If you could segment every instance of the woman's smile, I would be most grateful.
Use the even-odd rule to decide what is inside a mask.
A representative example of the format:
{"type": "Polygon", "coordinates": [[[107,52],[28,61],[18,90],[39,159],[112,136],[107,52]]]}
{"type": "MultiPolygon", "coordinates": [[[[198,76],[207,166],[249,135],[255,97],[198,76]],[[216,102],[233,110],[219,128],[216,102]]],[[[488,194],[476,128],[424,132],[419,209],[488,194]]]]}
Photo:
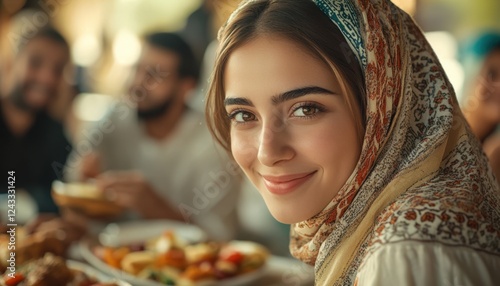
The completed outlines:
{"type": "Polygon", "coordinates": [[[312,178],[317,171],[301,173],[296,174],[286,175],[273,176],[269,175],[261,175],[261,176],[266,187],[271,193],[278,195],[284,195],[292,192],[312,178]]]}

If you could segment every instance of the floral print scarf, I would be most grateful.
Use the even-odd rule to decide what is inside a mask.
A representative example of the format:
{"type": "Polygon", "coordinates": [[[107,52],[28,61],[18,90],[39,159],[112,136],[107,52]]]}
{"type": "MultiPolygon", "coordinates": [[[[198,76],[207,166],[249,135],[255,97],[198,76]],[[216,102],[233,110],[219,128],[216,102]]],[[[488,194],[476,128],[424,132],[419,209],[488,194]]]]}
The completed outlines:
{"type": "Polygon", "coordinates": [[[350,178],[324,210],[311,219],[292,225],[290,249],[294,256],[316,267],[316,285],[352,285],[362,259],[379,246],[388,242],[403,240],[434,241],[500,254],[500,192],[479,143],[472,134],[461,113],[452,87],[432,49],[413,20],[388,0],[312,0],[339,28],[357,57],[365,76],[367,96],[366,130],[359,162],[350,178]]]}

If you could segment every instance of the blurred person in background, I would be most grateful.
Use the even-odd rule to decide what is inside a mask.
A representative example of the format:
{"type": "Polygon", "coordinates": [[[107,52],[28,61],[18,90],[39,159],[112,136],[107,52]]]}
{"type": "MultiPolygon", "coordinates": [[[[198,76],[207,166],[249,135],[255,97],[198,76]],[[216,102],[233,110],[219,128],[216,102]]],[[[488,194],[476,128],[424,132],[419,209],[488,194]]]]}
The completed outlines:
{"type": "Polygon", "coordinates": [[[209,0],[203,2],[198,9],[197,9],[187,18],[186,25],[179,33],[188,43],[192,49],[195,56],[198,60],[202,59],[206,49],[209,44],[214,38],[214,34],[212,22],[213,14],[212,4],[213,0],[209,0]]]}
{"type": "MultiPolygon", "coordinates": [[[[51,186],[53,181],[61,178],[61,174],[55,166],[64,165],[73,147],[67,138],[63,124],[53,116],[52,107],[59,99],[65,86],[63,71],[69,65],[70,53],[68,44],[63,36],[51,26],[34,27],[27,33],[25,20],[20,26],[18,21],[31,19],[28,12],[18,15],[13,21],[10,31],[2,36],[9,38],[13,52],[9,53],[10,57],[4,55],[4,59],[1,63],[0,94],[0,167],[2,173],[7,177],[8,172],[14,171],[17,204],[16,222],[22,224],[26,223],[27,233],[36,233],[42,237],[55,239],[61,254],[71,242],[83,235],[84,229],[79,225],[58,217],[59,210],[51,197],[51,186]],[[37,210],[26,209],[30,204],[25,199],[21,190],[25,190],[36,204],[37,210]],[[32,221],[24,221],[22,217],[28,219],[24,213],[28,213],[32,221]]],[[[4,188],[0,192],[5,194],[8,188],[4,188]]]]}
{"type": "Polygon", "coordinates": [[[467,55],[464,64],[469,72],[473,72],[477,75],[471,77],[466,90],[466,95],[463,109],[465,118],[466,118],[473,132],[483,145],[483,149],[489,158],[494,171],[499,179],[500,177],[500,137],[497,131],[500,123],[500,33],[490,32],[481,35],[474,40],[467,50],[467,55]]]}
{"type": "Polygon", "coordinates": [[[235,234],[237,222],[236,203],[240,186],[240,173],[233,171],[238,168],[223,151],[219,153],[204,123],[203,114],[186,106],[187,97],[196,86],[199,74],[198,64],[189,46],[179,35],[171,33],[154,33],[145,37],[145,44],[142,55],[138,63],[126,100],[117,103],[103,120],[87,133],[91,152],[75,149],[68,161],[65,172],[69,181],[94,179],[98,187],[103,190],[108,198],[131,211],[141,218],[150,219],[169,219],[193,222],[201,226],[213,239],[231,239],[235,234]]]}
{"type": "Polygon", "coordinates": [[[218,30],[228,18],[232,11],[236,9],[240,0],[204,0],[201,4],[198,9],[191,13],[187,19],[185,27],[178,33],[190,44],[197,59],[202,60],[205,56],[205,52],[207,48],[216,38],[217,32],[218,30]]]}
{"type": "Polygon", "coordinates": [[[486,33],[479,36],[468,49],[467,62],[464,63],[468,69],[473,64],[478,67],[473,67],[469,69],[476,73],[469,82],[465,90],[464,114],[474,133],[483,144],[486,153],[491,153],[493,147],[500,142],[500,137],[494,135],[500,120],[500,33],[486,33]]]}
{"type": "Polygon", "coordinates": [[[51,197],[50,192],[52,181],[58,179],[58,174],[54,168],[54,164],[65,164],[67,157],[71,150],[71,145],[66,136],[62,123],[52,118],[47,111],[49,107],[56,99],[60,87],[63,81],[63,70],[69,64],[70,54],[68,44],[61,34],[53,28],[45,27],[26,37],[21,34],[16,34],[20,39],[17,51],[12,59],[8,59],[2,63],[2,78],[0,84],[0,146],[0,164],[3,175],[10,171],[15,171],[16,187],[24,189],[31,195],[36,202],[40,213],[57,213],[58,210],[51,197]]]}

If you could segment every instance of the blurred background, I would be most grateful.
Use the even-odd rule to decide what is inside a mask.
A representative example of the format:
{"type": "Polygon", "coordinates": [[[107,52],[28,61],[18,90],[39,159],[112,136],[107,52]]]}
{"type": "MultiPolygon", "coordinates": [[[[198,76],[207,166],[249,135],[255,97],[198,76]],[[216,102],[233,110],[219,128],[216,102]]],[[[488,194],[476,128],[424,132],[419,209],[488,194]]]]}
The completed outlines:
{"type": "MultiPolygon", "coordinates": [[[[214,41],[217,31],[240,1],[236,0],[40,0],[0,0],[0,67],[5,57],[12,57],[17,35],[11,33],[12,29],[28,31],[49,22],[63,34],[70,44],[73,65],[65,71],[67,90],[50,109],[53,115],[66,123],[71,138],[75,141],[83,128],[103,118],[111,103],[125,93],[132,72],[141,52],[141,36],[151,31],[179,31],[192,46],[202,66],[202,80],[196,92],[191,97],[191,105],[196,108],[203,109],[203,96],[215,49],[214,41]]],[[[475,36],[487,31],[500,31],[500,21],[498,17],[500,0],[394,0],[394,2],[413,16],[426,34],[445,68],[459,99],[469,76],[465,56],[468,44],[475,36]]],[[[249,187],[244,193],[240,210],[242,219],[249,230],[279,229],[281,244],[273,247],[277,252],[286,253],[288,245],[282,242],[288,238],[286,227],[274,221],[257,193],[249,187]]]]}

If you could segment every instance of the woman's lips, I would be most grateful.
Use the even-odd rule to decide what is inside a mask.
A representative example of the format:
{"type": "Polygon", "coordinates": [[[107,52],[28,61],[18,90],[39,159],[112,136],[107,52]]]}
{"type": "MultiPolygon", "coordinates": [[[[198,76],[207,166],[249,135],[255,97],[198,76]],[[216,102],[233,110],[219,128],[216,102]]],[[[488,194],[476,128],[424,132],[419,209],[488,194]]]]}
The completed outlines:
{"type": "Polygon", "coordinates": [[[312,177],[317,171],[313,171],[313,172],[297,174],[290,175],[276,176],[270,176],[262,175],[264,183],[269,191],[274,194],[278,195],[282,195],[287,194],[295,190],[296,188],[304,183],[312,177]]]}

